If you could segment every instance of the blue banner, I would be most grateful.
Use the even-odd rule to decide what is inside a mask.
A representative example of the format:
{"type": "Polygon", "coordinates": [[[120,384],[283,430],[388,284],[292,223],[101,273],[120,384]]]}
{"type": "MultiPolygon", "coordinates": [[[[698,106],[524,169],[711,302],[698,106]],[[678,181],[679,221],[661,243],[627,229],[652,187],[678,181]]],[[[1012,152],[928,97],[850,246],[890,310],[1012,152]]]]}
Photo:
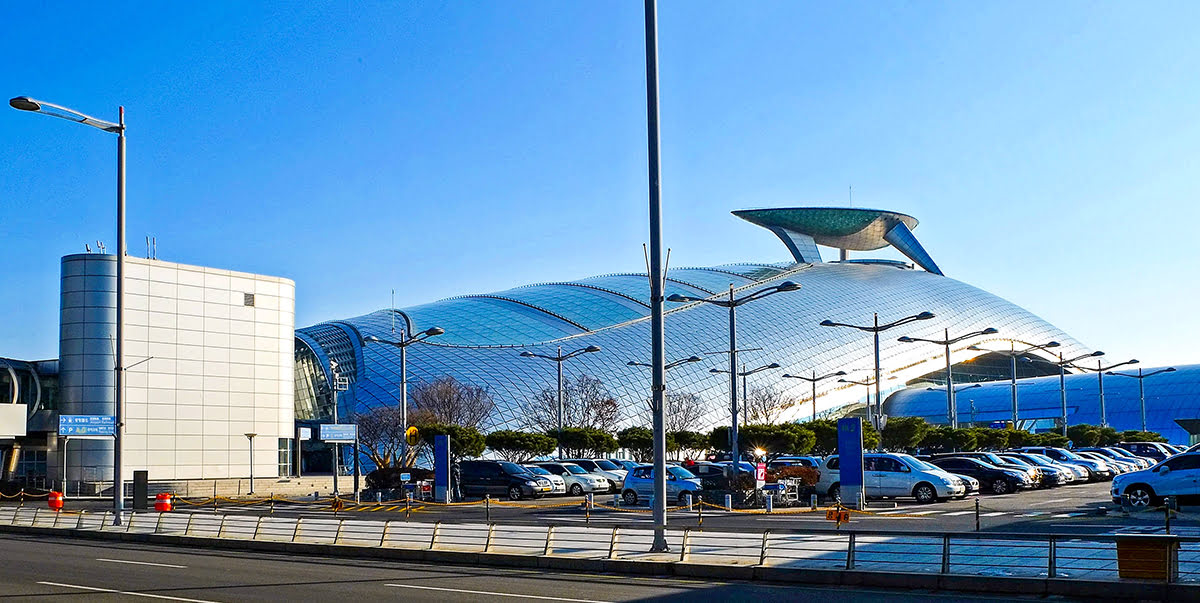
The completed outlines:
{"type": "Polygon", "coordinates": [[[436,502],[451,502],[449,498],[451,461],[450,463],[450,439],[448,435],[436,435],[434,439],[434,460],[435,480],[434,497],[436,502]]]}
{"type": "Polygon", "coordinates": [[[839,419],[837,424],[838,430],[839,480],[843,489],[847,487],[862,487],[864,483],[863,466],[862,419],[857,417],[839,419]]]}
{"type": "Polygon", "coordinates": [[[328,442],[337,442],[352,443],[356,441],[357,429],[357,425],[353,424],[319,424],[319,439],[328,442]]]}
{"type": "Polygon", "coordinates": [[[113,436],[115,431],[115,417],[108,415],[59,415],[59,435],[68,436],[113,436]]]}

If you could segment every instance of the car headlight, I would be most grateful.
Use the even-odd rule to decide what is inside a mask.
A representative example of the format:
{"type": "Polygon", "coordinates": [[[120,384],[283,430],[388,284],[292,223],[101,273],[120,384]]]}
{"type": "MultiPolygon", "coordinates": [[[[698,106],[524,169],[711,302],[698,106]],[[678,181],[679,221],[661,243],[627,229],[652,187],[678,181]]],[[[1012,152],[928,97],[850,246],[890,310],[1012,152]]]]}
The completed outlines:
{"type": "Polygon", "coordinates": [[[526,485],[531,486],[536,486],[539,484],[535,481],[529,480],[525,482],[526,485]]]}
{"type": "Polygon", "coordinates": [[[950,478],[941,478],[942,483],[947,486],[953,486],[957,480],[950,478]]]}

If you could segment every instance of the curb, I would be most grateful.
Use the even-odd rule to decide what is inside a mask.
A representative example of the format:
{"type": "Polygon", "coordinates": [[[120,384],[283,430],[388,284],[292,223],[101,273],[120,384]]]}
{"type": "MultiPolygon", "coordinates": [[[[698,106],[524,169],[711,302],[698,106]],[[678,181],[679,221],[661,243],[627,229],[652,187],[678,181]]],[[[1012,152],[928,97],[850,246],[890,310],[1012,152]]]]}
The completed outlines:
{"type": "Polygon", "coordinates": [[[867,587],[916,590],[1044,596],[1056,595],[1075,598],[1177,601],[1200,601],[1200,585],[1143,581],[1105,581],[869,571],[820,569],[749,565],[723,565],[688,562],[582,558],[504,553],[411,549],[201,537],[162,534],[89,531],[27,526],[0,526],[0,532],[201,548],[461,565],[541,569],[586,573],[605,572],[632,575],[674,576],[720,580],[750,581],[827,586],[867,587]]]}

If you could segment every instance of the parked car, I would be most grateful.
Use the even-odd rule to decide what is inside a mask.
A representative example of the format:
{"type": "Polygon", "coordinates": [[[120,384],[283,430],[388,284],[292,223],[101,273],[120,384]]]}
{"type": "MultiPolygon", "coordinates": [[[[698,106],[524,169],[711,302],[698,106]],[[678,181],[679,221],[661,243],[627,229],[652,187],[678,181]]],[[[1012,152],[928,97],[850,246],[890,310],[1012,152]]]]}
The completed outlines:
{"type": "Polygon", "coordinates": [[[1039,453],[1019,450],[1014,452],[1022,454],[1030,458],[1050,463],[1053,466],[1065,469],[1071,474],[1072,479],[1070,483],[1082,483],[1087,481],[1089,474],[1087,469],[1081,465],[1070,462],[1059,461],[1039,453]]]}
{"type": "Polygon", "coordinates": [[[1176,454],[1175,451],[1155,442],[1122,442],[1117,444],[1118,447],[1129,451],[1136,455],[1145,457],[1158,462],[1162,461],[1176,454]]]}
{"type": "Polygon", "coordinates": [[[574,463],[581,467],[590,473],[606,478],[609,482],[609,492],[620,492],[627,473],[627,471],[616,464],[606,459],[566,459],[566,462],[574,463]]]}
{"type": "Polygon", "coordinates": [[[635,461],[627,459],[619,459],[609,458],[608,460],[626,471],[631,471],[635,468],[642,465],[644,463],[639,463],[635,461]]]}
{"type": "Polygon", "coordinates": [[[1015,462],[1038,468],[1043,473],[1042,484],[1049,487],[1069,484],[1076,480],[1075,473],[1067,468],[1054,464],[1044,457],[1039,459],[1031,455],[1016,453],[1003,453],[1001,457],[1015,462]]]}
{"type": "Polygon", "coordinates": [[[1112,447],[1084,447],[1076,450],[1079,452],[1087,452],[1101,455],[1112,460],[1132,464],[1135,470],[1148,468],[1154,464],[1148,459],[1134,455],[1130,452],[1123,449],[1112,447]]]}
{"type": "Polygon", "coordinates": [[[537,477],[548,479],[551,483],[551,491],[547,494],[556,495],[563,495],[567,493],[565,481],[561,476],[555,475],[543,468],[536,465],[522,465],[537,477]]]}
{"type": "MultiPolygon", "coordinates": [[[[636,468],[627,475],[624,481],[622,496],[623,503],[630,506],[638,504],[642,501],[649,501],[653,497],[654,483],[653,465],[644,465],[636,468]]],[[[701,480],[696,476],[683,467],[672,465],[667,467],[666,492],[668,501],[677,501],[679,505],[686,504],[686,498],[690,493],[693,497],[701,488],[701,480]]]]}
{"type": "Polygon", "coordinates": [[[1149,469],[1126,474],[1114,479],[1111,489],[1113,503],[1121,504],[1123,496],[1127,496],[1130,505],[1135,508],[1143,508],[1157,506],[1164,496],[1179,497],[1180,502],[1193,502],[1200,494],[1200,453],[1185,453],[1170,457],[1149,469]]]}
{"type": "Polygon", "coordinates": [[[537,477],[524,467],[515,463],[503,461],[477,460],[460,461],[461,480],[460,487],[465,497],[490,495],[501,496],[507,495],[511,500],[519,500],[523,498],[538,498],[552,491],[552,485],[549,479],[537,477]]]}
{"type": "Polygon", "coordinates": [[[682,466],[697,477],[701,482],[702,488],[708,490],[723,490],[728,488],[727,466],[707,461],[686,461],[682,466]]]}
{"type": "Polygon", "coordinates": [[[1088,481],[1098,481],[1111,479],[1113,475],[1111,468],[1103,461],[1088,459],[1066,449],[1055,447],[1034,447],[1022,447],[1020,451],[1044,455],[1057,462],[1065,464],[1082,466],[1085,470],[1088,481]]]}
{"type": "Polygon", "coordinates": [[[769,469],[775,469],[782,466],[804,466],[816,468],[820,465],[821,461],[820,457],[806,456],[781,456],[767,464],[769,469]]]}
{"type": "Polygon", "coordinates": [[[966,475],[976,479],[987,489],[996,494],[1008,494],[1033,487],[1033,481],[1027,472],[1013,468],[1002,468],[979,459],[966,457],[933,458],[929,462],[939,467],[957,474],[966,475]]]}
{"type": "Polygon", "coordinates": [[[1042,487],[1044,474],[1039,467],[1015,461],[1011,459],[1002,458],[999,454],[991,452],[962,452],[958,453],[941,453],[932,455],[933,459],[944,458],[969,458],[978,460],[984,463],[992,465],[1001,469],[1015,471],[1023,474],[1030,483],[1030,487],[1042,487]]]}
{"type": "Polygon", "coordinates": [[[590,473],[575,464],[564,462],[560,463],[546,462],[537,464],[549,472],[559,476],[564,480],[568,495],[580,496],[586,493],[609,492],[609,483],[607,479],[590,473]]]}
{"type": "Polygon", "coordinates": [[[1131,451],[1117,446],[1112,446],[1104,448],[1121,455],[1135,459],[1145,466],[1142,467],[1148,469],[1158,462],[1154,459],[1147,457],[1138,455],[1131,451]]]}
{"type": "Polygon", "coordinates": [[[1137,470],[1141,468],[1131,460],[1120,461],[1092,451],[1078,450],[1072,452],[1087,459],[1099,461],[1104,461],[1113,471],[1113,476],[1137,470]]]}
{"type": "MultiPolygon", "coordinates": [[[[868,498],[913,496],[920,503],[930,503],[952,497],[966,495],[966,486],[961,480],[940,469],[922,462],[910,455],[897,453],[873,453],[864,455],[864,493],[868,498]]],[[[820,469],[821,474],[817,484],[817,491],[825,494],[832,500],[841,500],[840,467],[838,455],[831,455],[825,459],[820,469]]]]}

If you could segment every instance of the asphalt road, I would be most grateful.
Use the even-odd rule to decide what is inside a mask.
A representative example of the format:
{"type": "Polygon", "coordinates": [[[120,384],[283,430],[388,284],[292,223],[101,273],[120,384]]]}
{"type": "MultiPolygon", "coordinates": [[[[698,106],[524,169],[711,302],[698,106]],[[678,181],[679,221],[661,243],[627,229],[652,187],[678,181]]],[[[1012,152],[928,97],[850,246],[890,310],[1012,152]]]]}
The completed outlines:
{"type": "Polygon", "coordinates": [[[617,601],[787,600],[817,598],[826,603],[866,601],[1005,601],[1013,598],[873,589],[852,589],[540,571],[353,560],[170,547],[155,545],[80,541],[64,538],[0,534],[0,555],[9,560],[0,569],[0,590],[5,598],[74,598],[78,600],[123,600],[149,599],[196,602],[270,600],[377,600],[383,598],[420,601],[563,601],[571,603],[617,601]]]}

